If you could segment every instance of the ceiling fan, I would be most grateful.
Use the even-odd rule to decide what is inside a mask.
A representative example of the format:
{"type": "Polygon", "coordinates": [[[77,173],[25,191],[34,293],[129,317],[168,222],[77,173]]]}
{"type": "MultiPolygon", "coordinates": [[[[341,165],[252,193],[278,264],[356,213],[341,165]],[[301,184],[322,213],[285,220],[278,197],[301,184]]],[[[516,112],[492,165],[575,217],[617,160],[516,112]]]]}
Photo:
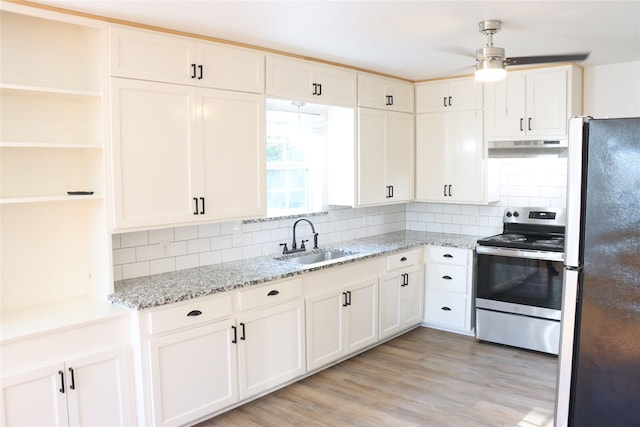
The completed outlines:
{"type": "Polygon", "coordinates": [[[530,56],[505,58],[505,49],[493,46],[493,35],[500,31],[502,22],[499,20],[484,20],[479,23],[479,31],[488,37],[486,47],[476,50],[476,67],[475,76],[477,80],[484,81],[496,81],[506,77],[506,73],[505,66],[537,64],[548,63],[581,61],[586,59],[590,53],[563,54],[557,55],[530,56]]]}

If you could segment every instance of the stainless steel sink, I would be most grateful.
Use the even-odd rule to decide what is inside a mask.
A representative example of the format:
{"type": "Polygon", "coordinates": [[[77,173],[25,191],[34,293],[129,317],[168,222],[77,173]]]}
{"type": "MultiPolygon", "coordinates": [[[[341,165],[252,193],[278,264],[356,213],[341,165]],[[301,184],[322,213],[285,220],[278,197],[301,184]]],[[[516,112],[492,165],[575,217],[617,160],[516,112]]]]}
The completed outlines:
{"type": "Polygon", "coordinates": [[[336,250],[324,250],[324,251],[309,253],[304,253],[292,255],[287,255],[275,258],[282,261],[286,261],[306,265],[319,263],[342,258],[349,256],[355,253],[336,250]]]}

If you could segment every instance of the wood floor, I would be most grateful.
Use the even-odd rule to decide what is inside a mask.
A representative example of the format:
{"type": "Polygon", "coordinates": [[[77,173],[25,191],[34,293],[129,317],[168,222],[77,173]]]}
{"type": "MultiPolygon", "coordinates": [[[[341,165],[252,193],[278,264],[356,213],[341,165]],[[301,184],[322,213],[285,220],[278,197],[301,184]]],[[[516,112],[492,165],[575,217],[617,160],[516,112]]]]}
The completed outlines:
{"type": "Polygon", "coordinates": [[[557,357],[485,343],[479,343],[473,338],[420,327],[400,337],[280,390],[202,423],[197,427],[224,426],[448,426],[456,427],[483,426],[552,427],[554,406],[557,357]]]}

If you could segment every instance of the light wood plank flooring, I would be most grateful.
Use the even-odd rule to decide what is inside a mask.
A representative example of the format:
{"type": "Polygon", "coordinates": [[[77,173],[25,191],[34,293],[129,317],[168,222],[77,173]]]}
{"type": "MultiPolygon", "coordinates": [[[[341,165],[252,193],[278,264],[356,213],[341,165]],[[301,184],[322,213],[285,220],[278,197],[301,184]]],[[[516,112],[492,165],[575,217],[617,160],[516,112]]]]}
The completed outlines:
{"type": "Polygon", "coordinates": [[[557,357],[491,344],[479,343],[473,338],[421,327],[402,336],[296,383],[207,421],[200,423],[197,427],[224,426],[451,426],[457,427],[484,426],[552,427],[554,406],[557,357]]]}

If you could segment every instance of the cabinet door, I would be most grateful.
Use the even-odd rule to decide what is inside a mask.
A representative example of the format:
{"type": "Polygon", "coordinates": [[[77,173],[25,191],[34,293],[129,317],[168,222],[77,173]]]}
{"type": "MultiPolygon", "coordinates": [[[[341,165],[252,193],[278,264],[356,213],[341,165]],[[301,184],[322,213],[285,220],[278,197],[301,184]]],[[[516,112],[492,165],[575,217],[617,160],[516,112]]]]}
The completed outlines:
{"type": "Polygon", "coordinates": [[[421,84],[416,85],[416,113],[426,113],[447,111],[449,91],[449,84],[445,80],[440,82],[437,82],[421,84]]]}
{"type": "Polygon", "coordinates": [[[262,216],[266,214],[266,192],[265,127],[264,122],[265,112],[264,97],[260,95],[218,90],[201,89],[198,93],[198,103],[202,109],[199,125],[201,134],[194,145],[192,157],[194,180],[202,186],[196,193],[205,199],[206,207],[204,216],[199,219],[226,219],[262,216]]]}
{"type": "Polygon", "coordinates": [[[509,72],[505,80],[485,84],[485,94],[486,130],[487,140],[502,140],[524,135],[526,125],[525,120],[526,116],[525,109],[525,76],[523,73],[509,72]]]}
{"type": "Polygon", "coordinates": [[[348,318],[346,324],[346,350],[347,354],[357,351],[374,343],[378,340],[378,283],[377,278],[349,287],[347,291],[348,295],[348,306],[346,306],[348,318]]]}
{"type": "Polygon", "coordinates": [[[484,178],[484,144],[482,136],[482,112],[478,110],[466,110],[453,112],[448,114],[447,131],[450,137],[447,146],[448,153],[447,165],[450,169],[448,182],[452,185],[448,192],[447,198],[452,201],[469,202],[483,202],[484,178]]]}
{"type": "Polygon", "coordinates": [[[64,377],[64,365],[61,363],[9,376],[2,378],[2,394],[0,402],[2,411],[1,417],[3,426],[68,426],[67,401],[66,393],[60,392],[66,390],[61,383],[64,377]]]}
{"type": "Polygon", "coordinates": [[[113,78],[111,82],[112,118],[112,147],[114,216],[115,228],[147,226],[185,222],[193,218],[190,147],[190,143],[194,129],[195,89],[187,86],[113,78]]]}
{"type": "Polygon", "coordinates": [[[198,86],[231,90],[256,93],[264,93],[264,54],[242,48],[212,43],[197,43],[196,60],[197,64],[202,65],[202,78],[195,82],[198,86]]]}
{"type": "Polygon", "coordinates": [[[357,78],[358,90],[358,106],[381,109],[387,109],[388,105],[388,101],[386,97],[386,85],[387,79],[361,74],[359,74],[357,78]]]}
{"type": "Polygon", "coordinates": [[[386,164],[386,142],[388,129],[387,112],[382,110],[366,108],[359,108],[359,124],[358,151],[359,155],[358,180],[358,205],[366,205],[383,203],[387,201],[387,183],[385,174],[386,164]]]}
{"type": "Polygon", "coordinates": [[[416,114],[416,199],[424,201],[441,201],[446,199],[445,185],[448,185],[448,169],[447,162],[449,161],[447,143],[449,137],[449,130],[447,120],[447,113],[416,114]]]}
{"type": "Polygon", "coordinates": [[[388,80],[386,85],[385,96],[391,96],[392,104],[388,108],[389,110],[401,112],[413,113],[415,108],[414,103],[414,93],[415,89],[413,84],[392,80],[388,80]]]}
{"type": "Polygon", "coordinates": [[[392,335],[401,329],[401,297],[403,281],[403,275],[396,273],[392,273],[381,278],[380,285],[380,300],[379,323],[379,337],[382,339],[392,335]]]}
{"type": "Polygon", "coordinates": [[[67,361],[66,365],[69,425],[74,426],[129,426],[133,423],[130,390],[129,372],[126,352],[123,348],[67,361]]]}
{"type": "Polygon", "coordinates": [[[185,38],[143,30],[111,26],[109,30],[109,64],[111,76],[123,77],[169,83],[188,84],[195,84],[197,79],[192,77],[193,73],[192,64],[195,65],[195,43],[185,38]]]}
{"type": "Polygon", "coordinates": [[[356,74],[353,72],[337,68],[338,67],[319,66],[316,70],[314,78],[314,83],[321,84],[321,94],[314,98],[318,98],[316,102],[329,105],[352,107],[356,106],[357,83],[356,74]]]}
{"type": "Polygon", "coordinates": [[[422,266],[418,266],[413,270],[408,271],[407,285],[402,288],[401,300],[402,314],[402,323],[404,327],[410,327],[422,322],[424,315],[424,279],[422,266]]]}
{"type": "Polygon", "coordinates": [[[343,327],[346,303],[346,294],[334,291],[306,298],[307,357],[308,370],[310,371],[330,363],[340,358],[345,352],[345,344],[343,327]]]}
{"type": "Polygon", "coordinates": [[[240,399],[249,397],[281,384],[305,373],[305,339],[304,316],[304,300],[299,300],[286,303],[262,310],[251,312],[238,316],[238,339],[239,347],[238,351],[240,392],[240,399]]]}
{"type": "Polygon", "coordinates": [[[567,84],[568,74],[566,70],[555,70],[553,71],[534,71],[527,74],[526,83],[526,129],[527,135],[550,139],[556,137],[561,137],[567,134],[567,84]]]}
{"type": "Polygon", "coordinates": [[[393,202],[412,201],[414,196],[414,115],[409,113],[405,113],[390,111],[388,115],[387,138],[385,146],[385,167],[386,185],[393,185],[393,196],[389,201],[393,202]]]}
{"type": "Polygon", "coordinates": [[[314,73],[312,67],[304,61],[268,56],[266,60],[266,93],[269,95],[300,100],[314,100],[311,102],[317,102],[316,98],[313,94],[314,73]]]}
{"type": "Polygon", "coordinates": [[[428,201],[468,202],[479,202],[483,201],[484,181],[484,146],[482,138],[482,112],[475,110],[468,110],[443,113],[419,114],[417,120],[416,154],[417,158],[416,181],[416,199],[428,201]]]}
{"type": "Polygon", "coordinates": [[[473,110],[482,108],[482,83],[478,82],[473,78],[466,78],[462,79],[455,79],[449,80],[449,91],[448,96],[451,98],[447,98],[448,111],[452,111],[473,110]]]}
{"type": "Polygon", "coordinates": [[[236,345],[232,344],[232,321],[226,320],[151,340],[149,344],[152,398],[154,425],[177,426],[186,424],[231,404],[237,401],[237,364],[236,345]]]}

